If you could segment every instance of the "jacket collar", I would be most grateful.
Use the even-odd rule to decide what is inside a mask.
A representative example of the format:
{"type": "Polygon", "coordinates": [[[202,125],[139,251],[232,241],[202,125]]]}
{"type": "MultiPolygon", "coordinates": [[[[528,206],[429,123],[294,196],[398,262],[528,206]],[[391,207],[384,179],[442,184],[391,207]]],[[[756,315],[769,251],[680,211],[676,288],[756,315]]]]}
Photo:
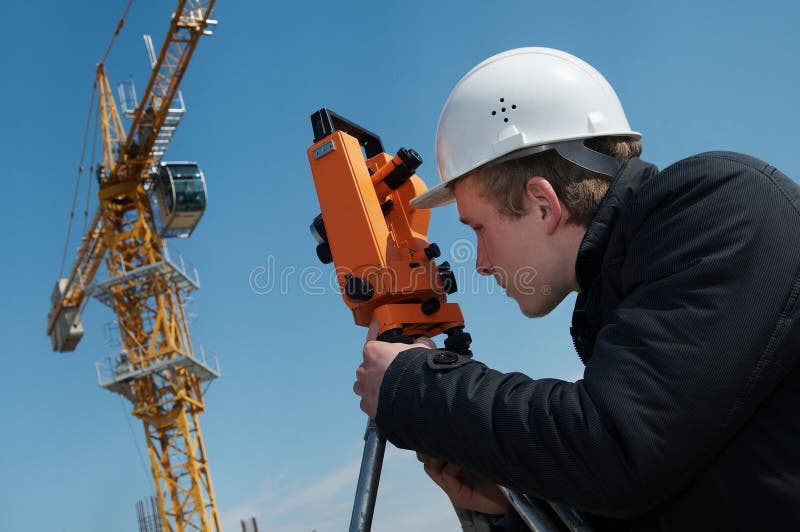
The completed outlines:
{"type": "Polygon", "coordinates": [[[655,165],[642,161],[637,158],[632,158],[624,164],[614,179],[599,206],[590,224],[579,248],[576,263],[576,277],[582,293],[586,292],[591,287],[600,267],[613,229],[626,203],[639,189],[643,183],[659,171],[655,165]]]}

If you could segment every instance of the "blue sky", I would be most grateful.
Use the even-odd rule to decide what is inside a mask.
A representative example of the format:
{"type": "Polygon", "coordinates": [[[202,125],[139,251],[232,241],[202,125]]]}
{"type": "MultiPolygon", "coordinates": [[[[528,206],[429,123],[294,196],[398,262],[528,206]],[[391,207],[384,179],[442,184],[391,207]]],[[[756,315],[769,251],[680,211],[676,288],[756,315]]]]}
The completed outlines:
{"type": "MultiPolygon", "coordinates": [[[[333,531],[347,527],[366,421],[351,390],[365,331],[354,326],[347,309],[327,281],[330,268],[318,264],[308,226],[318,207],[305,153],[313,138],[308,115],[325,106],[380,134],[387,150],[412,146],[426,159],[419,173],[430,184],[437,182],[432,146],[439,110],[456,81],[483,58],[516,46],[551,46],[576,54],[599,69],[617,90],[633,129],[643,132],[644,158],[662,167],[686,155],[714,149],[741,150],[766,160],[797,180],[800,175],[798,89],[800,45],[796,27],[800,12],[796,2],[689,1],[659,2],[412,1],[401,3],[300,1],[283,4],[218,0],[216,35],[201,41],[182,86],[188,111],[165,158],[200,161],[208,182],[210,207],[192,238],[169,243],[199,268],[202,289],[194,294],[193,338],[218,352],[223,376],[209,387],[201,423],[224,529],[239,530],[238,520],[256,515],[262,530],[333,531]]],[[[46,0],[5,5],[2,99],[5,105],[0,151],[4,174],[0,273],[7,283],[0,311],[4,353],[0,385],[0,474],[0,531],[137,531],[134,502],[153,492],[141,424],[129,415],[129,405],[97,385],[94,362],[114,352],[104,345],[104,327],[114,316],[95,300],[84,310],[85,337],[74,354],[54,354],[44,331],[49,298],[59,269],[95,68],[125,6],[125,0],[68,3],[46,0]]],[[[434,211],[430,233],[463,280],[454,300],[462,305],[477,358],[498,369],[539,377],[580,378],[581,368],[568,337],[571,298],[546,319],[528,320],[490,282],[472,277],[474,243],[451,206],[434,211]]],[[[411,453],[389,449],[375,519],[375,531],[457,529],[446,500],[425,477],[411,453]]],[[[112,84],[133,78],[142,91],[148,72],[141,35],[149,32],[160,46],[174,3],[139,0],[134,6],[106,66],[112,84]]],[[[79,234],[83,216],[83,199],[75,216],[79,234]]],[[[79,243],[73,231],[69,261],[79,243]]]]}

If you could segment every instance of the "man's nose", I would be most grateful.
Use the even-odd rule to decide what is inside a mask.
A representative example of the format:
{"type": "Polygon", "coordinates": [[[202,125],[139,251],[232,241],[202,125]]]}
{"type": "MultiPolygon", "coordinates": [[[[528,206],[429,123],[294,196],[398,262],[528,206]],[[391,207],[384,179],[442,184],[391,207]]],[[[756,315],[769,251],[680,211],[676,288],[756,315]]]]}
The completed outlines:
{"type": "Polygon", "coordinates": [[[487,258],[482,246],[479,242],[477,246],[476,270],[480,275],[484,275],[488,276],[493,274],[493,269],[490,263],[487,258]]]}

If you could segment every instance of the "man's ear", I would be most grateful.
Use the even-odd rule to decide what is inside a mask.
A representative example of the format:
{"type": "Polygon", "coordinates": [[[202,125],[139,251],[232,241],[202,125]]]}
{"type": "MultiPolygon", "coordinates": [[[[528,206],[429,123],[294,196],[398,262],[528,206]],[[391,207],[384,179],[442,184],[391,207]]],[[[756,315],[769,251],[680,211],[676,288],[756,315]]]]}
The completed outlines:
{"type": "Polygon", "coordinates": [[[536,176],[529,179],[526,186],[526,196],[531,208],[531,214],[535,216],[544,223],[547,234],[550,234],[554,232],[562,220],[562,216],[568,216],[565,208],[560,202],[550,182],[541,176],[536,176]]]}

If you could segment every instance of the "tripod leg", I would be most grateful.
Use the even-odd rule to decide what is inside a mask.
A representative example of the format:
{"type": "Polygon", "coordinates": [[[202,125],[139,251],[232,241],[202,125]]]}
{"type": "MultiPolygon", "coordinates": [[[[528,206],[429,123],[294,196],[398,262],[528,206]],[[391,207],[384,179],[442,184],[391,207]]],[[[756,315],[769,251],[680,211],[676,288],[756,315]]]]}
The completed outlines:
{"type": "Polygon", "coordinates": [[[566,506],[562,504],[553,502],[549,502],[550,506],[558,515],[571,532],[592,532],[594,529],[593,525],[588,521],[586,516],[582,512],[566,506]]]}
{"type": "Polygon", "coordinates": [[[564,530],[554,523],[545,510],[539,506],[539,501],[529,499],[518,493],[502,486],[498,486],[509,501],[519,516],[531,530],[535,532],[554,532],[564,530]]]}
{"type": "Polygon", "coordinates": [[[365,443],[349,530],[351,532],[370,532],[385,449],[386,440],[378,434],[377,426],[371,418],[367,426],[365,437],[365,443]]]}

